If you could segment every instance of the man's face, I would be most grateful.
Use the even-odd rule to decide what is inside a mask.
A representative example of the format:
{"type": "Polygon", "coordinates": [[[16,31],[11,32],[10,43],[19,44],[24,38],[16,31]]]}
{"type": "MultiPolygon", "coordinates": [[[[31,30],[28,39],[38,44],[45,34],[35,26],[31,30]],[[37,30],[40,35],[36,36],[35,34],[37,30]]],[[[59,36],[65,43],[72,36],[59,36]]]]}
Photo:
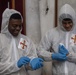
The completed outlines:
{"type": "Polygon", "coordinates": [[[70,31],[72,29],[73,25],[73,24],[72,20],[64,20],[63,19],[62,24],[66,31],[70,31]]]}
{"type": "Polygon", "coordinates": [[[22,27],[22,20],[20,19],[11,19],[9,22],[8,29],[11,34],[16,37],[19,33],[22,27]]]}

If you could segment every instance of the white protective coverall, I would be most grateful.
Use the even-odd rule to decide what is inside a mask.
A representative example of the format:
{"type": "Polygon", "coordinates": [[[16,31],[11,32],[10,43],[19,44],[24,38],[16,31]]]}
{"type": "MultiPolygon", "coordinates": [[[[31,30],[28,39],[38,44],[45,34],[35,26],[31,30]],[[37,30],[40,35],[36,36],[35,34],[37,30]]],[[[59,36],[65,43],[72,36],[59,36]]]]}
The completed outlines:
{"type": "Polygon", "coordinates": [[[37,49],[38,53],[38,55],[42,57],[46,60],[52,60],[51,55],[53,54],[51,53],[58,52],[58,48],[60,43],[64,44],[64,45],[67,49],[69,51],[69,55],[66,57],[68,57],[67,61],[60,62],[58,61],[52,63],[52,68],[53,66],[52,71],[53,74],[51,75],[76,75],[76,27],[75,23],[76,19],[76,14],[74,10],[69,4],[65,4],[64,7],[63,5],[59,13],[59,24],[61,24],[57,26],[59,27],[53,28],[53,29],[48,31],[44,37],[42,38],[40,43],[37,49]],[[70,31],[66,31],[63,27],[62,24],[62,20],[65,18],[70,18],[73,22],[73,27],[70,31]]]}
{"type": "Polygon", "coordinates": [[[2,19],[2,24],[0,38],[0,75],[27,75],[26,68],[23,66],[20,68],[17,67],[17,63],[20,58],[20,57],[25,56],[27,56],[31,59],[35,58],[36,57],[37,57],[35,45],[33,43],[28,37],[20,33],[19,34],[17,37],[13,37],[8,30],[8,25],[10,16],[14,13],[18,13],[21,14],[19,12],[13,9],[8,9],[8,8],[3,12],[2,19]],[[18,47],[20,42],[20,40],[25,40],[26,43],[24,44],[28,45],[23,48],[25,49],[20,49],[20,47],[18,47]]]}

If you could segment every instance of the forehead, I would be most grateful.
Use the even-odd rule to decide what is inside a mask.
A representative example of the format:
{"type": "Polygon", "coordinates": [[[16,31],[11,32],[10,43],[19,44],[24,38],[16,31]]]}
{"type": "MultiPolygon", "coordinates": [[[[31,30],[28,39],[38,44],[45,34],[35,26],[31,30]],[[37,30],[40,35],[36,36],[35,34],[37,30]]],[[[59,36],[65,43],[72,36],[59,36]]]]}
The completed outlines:
{"type": "Polygon", "coordinates": [[[10,18],[11,19],[21,19],[21,15],[19,13],[15,13],[11,15],[10,18]]]}
{"type": "Polygon", "coordinates": [[[20,25],[21,27],[22,23],[21,19],[12,19],[9,21],[9,25],[7,26],[13,26],[20,25]]]}
{"type": "Polygon", "coordinates": [[[70,19],[64,19],[63,18],[62,23],[65,22],[72,22],[72,20],[70,19]]]}
{"type": "Polygon", "coordinates": [[[22,22],[22,20],[20,19],[10,19],[9,22],[13,23],[18,22],[22,22]]]}
{"type": "Polygon", "coordinates": [[[72,21],[72,19],[68,18],[66,18],[61,21],[72,21]]]}

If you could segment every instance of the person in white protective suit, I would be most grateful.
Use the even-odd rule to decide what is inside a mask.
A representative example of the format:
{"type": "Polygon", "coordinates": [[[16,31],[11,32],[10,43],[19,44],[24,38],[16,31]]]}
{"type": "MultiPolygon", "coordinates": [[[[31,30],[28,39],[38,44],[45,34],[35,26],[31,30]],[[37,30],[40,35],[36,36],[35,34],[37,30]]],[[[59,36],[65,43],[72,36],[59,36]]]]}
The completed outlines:
{"type": "Polygon", "coordinates": [[[22,34],[21,34],[23,19],[20,13],[20,12],[17,11],[13,9],[10,9],[6,8],[3,13],[2,16],[2,24],[1,28],[0,41],[0,75],[25,75],[29,74],[27,72],[27,67],[29,67],[33,70],[35,71],[36,70],[42,67],[43,65],[43,59],[37,57],[36,49],[34,43],[26,36],[22,34]]]}
{"type": "Polygon", "coordinates": [[[52,61],[52,75],[76,75],[76,14],[74,10],[69,4],[64,4],[66,5],[63,5],[59,13],[58,17],[59,23],[58,27],[54,28],[51,30],[49,30],[41,40],[38,47],[37,48],[38,55],[43,58],[44,58],[45,61],[52,61]]]}

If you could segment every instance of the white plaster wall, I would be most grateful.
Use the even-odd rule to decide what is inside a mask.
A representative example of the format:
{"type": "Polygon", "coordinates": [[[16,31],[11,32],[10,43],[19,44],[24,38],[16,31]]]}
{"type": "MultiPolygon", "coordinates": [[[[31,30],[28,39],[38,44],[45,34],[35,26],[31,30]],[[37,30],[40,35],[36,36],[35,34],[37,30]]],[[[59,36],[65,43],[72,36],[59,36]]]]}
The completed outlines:
{"type": "Polygon", "coordinates": [[[54,15],[55,17],[55,12],[54,8],[55,4],[55,0],[41,0],[39,1],[40,15],[40,20],[41,32],[41,36],[45,36],[44,35],[47,31],[55,26],[54,23],[55,25],[54,21],[55,23],[54,15]],[[46,14],[46,10],[48,6],[48,12],[46,14]]]}
{"type": "Polygon", "coordinates": [[[26,9],[26,35],[32,39],[36,45],[37,44],[40,42],[40,41],[42,37],[40,36],[42,36],[50,29],[54,27],[54,8],[55,0],[26,0],[25,4],[26,2],[25,6],[26,4],[25,8],[26,7],[25,11],[26,9]],[[46,15],[46,11],[47,5],[49,9],[47,14],[46,15]]]}
{"type": "Polygon", "coordinates": [[[39,18],[40,20],[39,13],[39,7],[38,0],[26,0],[25,4],[26,2],[26,35],[32,39],[35,44],[38,44],[40,42],[41,36],[40,22],[39,18]]]}

